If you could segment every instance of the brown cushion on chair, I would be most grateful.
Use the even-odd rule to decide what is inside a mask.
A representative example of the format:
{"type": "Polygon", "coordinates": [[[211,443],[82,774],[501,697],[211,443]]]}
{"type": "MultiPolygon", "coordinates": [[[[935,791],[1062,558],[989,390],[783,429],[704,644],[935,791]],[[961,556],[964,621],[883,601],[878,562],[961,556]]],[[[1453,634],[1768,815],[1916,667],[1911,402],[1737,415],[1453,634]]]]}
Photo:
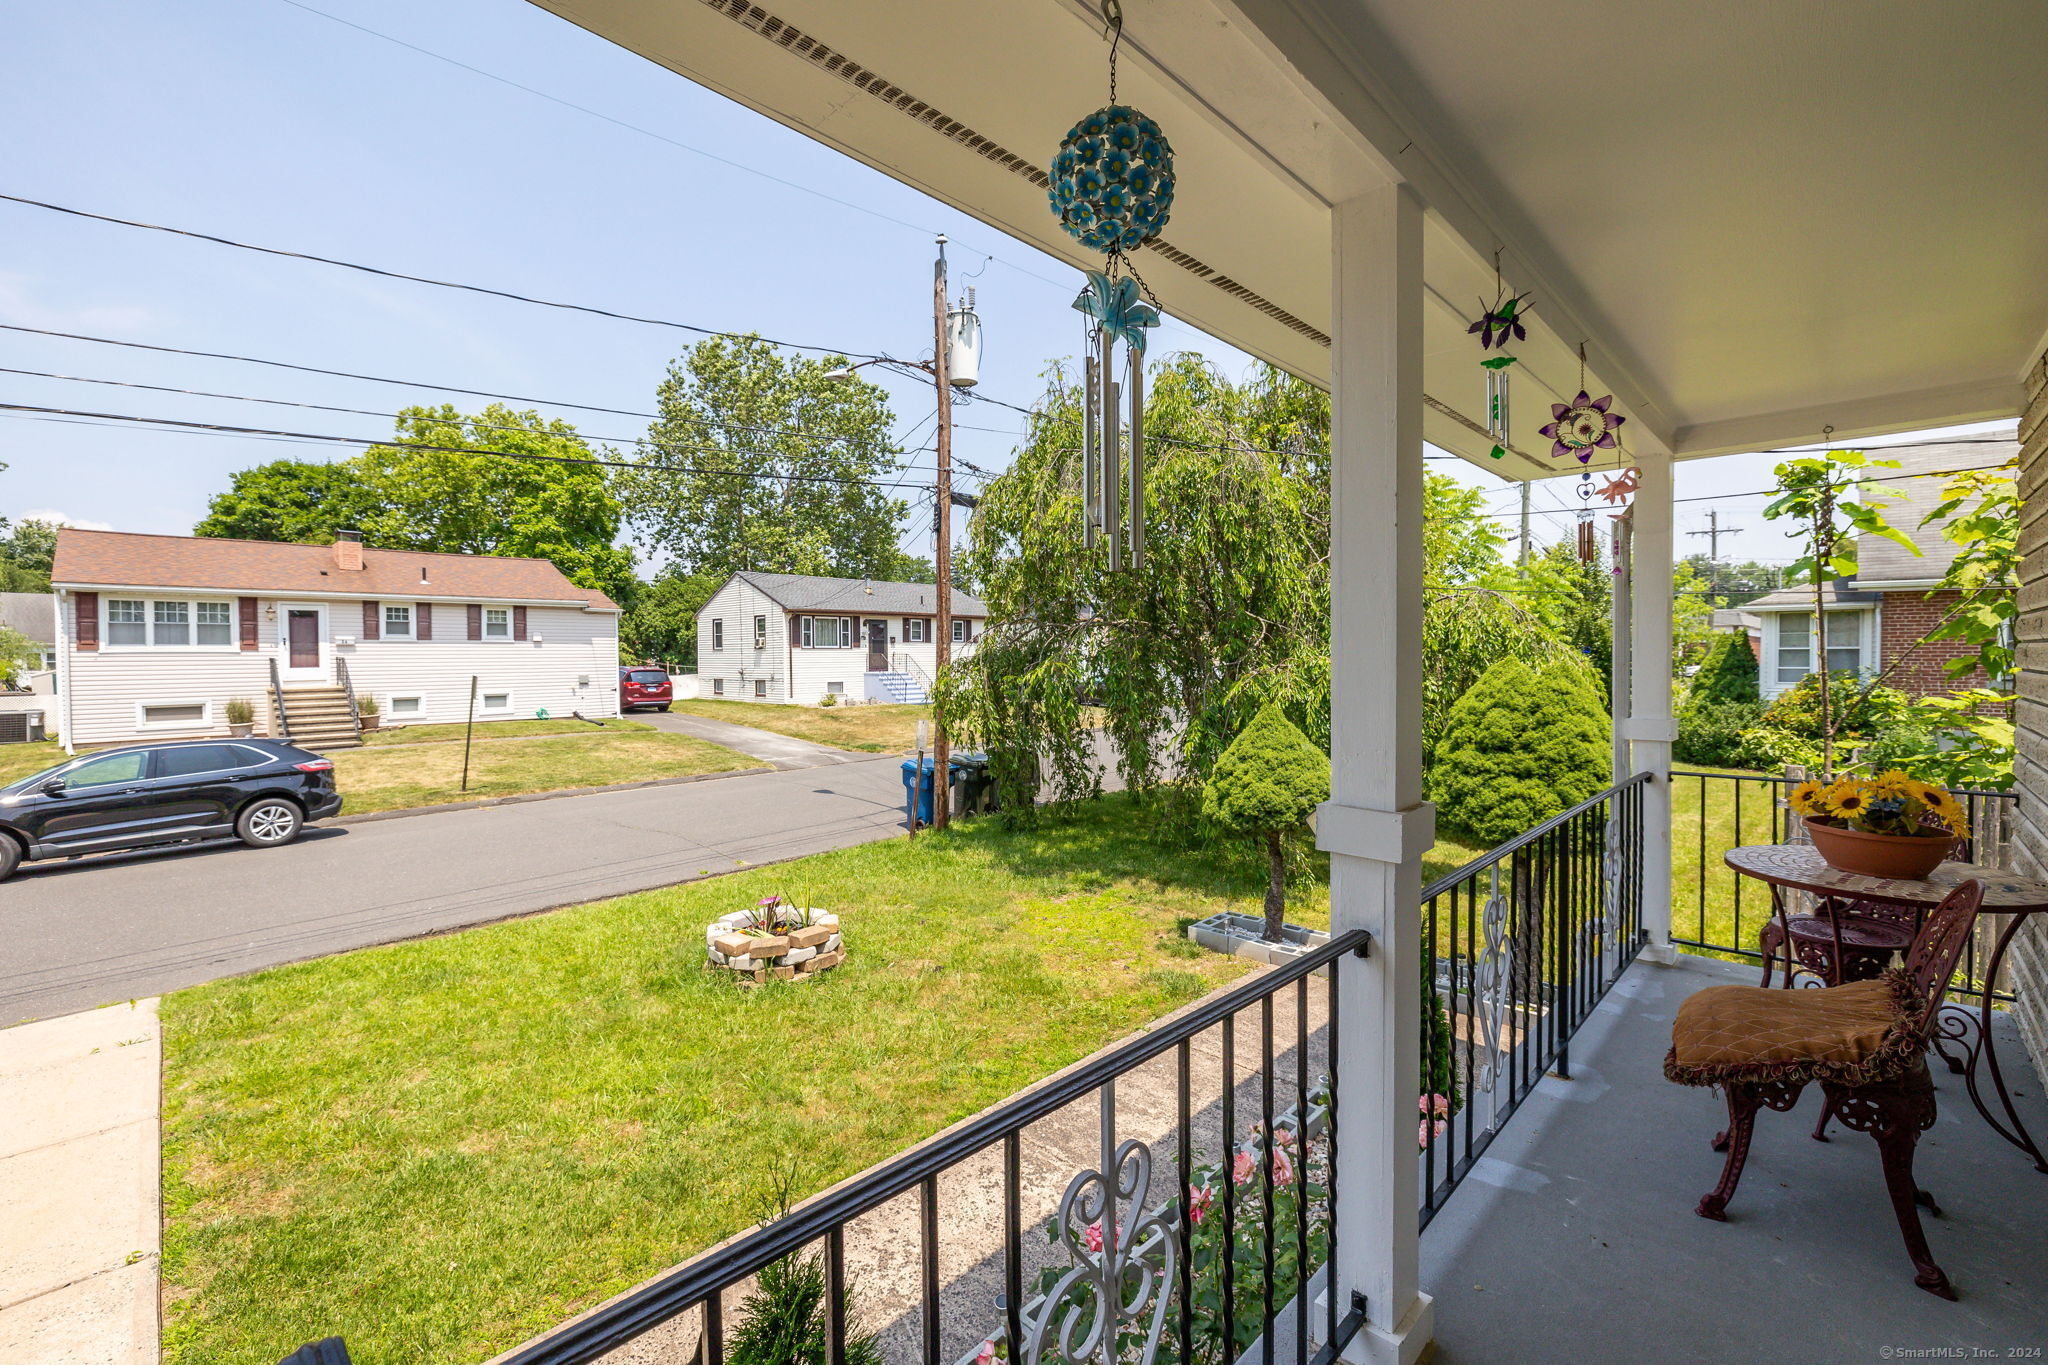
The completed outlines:
{"type": "Polygon", "coordinates": [[[1910,1066],[1918,1051],[1911,980],[1903,971],[1891,970],[1879,979],[1820,989],[1782,989],[1741,986],[1709,987],[1690,996],[1680,1007],[1664,1069],[1670,1081],[1690,1085],[1775,1081],[1828,1081],[1852,1086],[1893,1080],[1910,1066]]]}

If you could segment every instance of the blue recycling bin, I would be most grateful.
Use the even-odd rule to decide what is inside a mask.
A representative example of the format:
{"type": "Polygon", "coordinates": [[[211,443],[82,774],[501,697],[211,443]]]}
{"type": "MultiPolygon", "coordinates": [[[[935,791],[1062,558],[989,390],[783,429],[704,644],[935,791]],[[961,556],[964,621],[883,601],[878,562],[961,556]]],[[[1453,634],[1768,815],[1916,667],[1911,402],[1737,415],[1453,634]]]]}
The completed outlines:
{"type": "MultiPolygon", "coordinates": [[[[933,820],[933,788],[935,759],[926,754],[922,759],[905,759],[901,765],[902,782],[905,790],[906,819],[914,819],[919,828],[930,826],[933,820]]],[[[953,755],[949,760],[949,808],[956,817],[972,813],[964,799],[969,784],[976,776],[985,776],[986,756],[977,754],[953,755]]]]}

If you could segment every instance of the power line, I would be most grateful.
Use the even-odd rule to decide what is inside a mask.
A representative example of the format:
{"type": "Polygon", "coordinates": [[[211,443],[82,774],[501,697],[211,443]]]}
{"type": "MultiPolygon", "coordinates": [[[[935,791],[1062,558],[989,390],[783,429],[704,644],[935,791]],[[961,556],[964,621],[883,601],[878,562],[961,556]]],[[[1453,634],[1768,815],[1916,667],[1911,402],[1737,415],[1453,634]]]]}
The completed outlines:
{"type": "Polygon", "coordinates": [[[789,341],[658,318],[629,314],[594,306],[551,300],[484,286],[438,279],[292,250],[248,243],[204,232],[107,215],[0,192],[0,200],[90,220],[169,234],[264,254],[319,263],[363,273],[574,312],[685,331],[701,336],[740,340],[759,340],[773,346],[851,358],[882,360],[887,357],[841,348],[789,341]]]}
{"type": "MultiPolygon", "coordinates": [[[[86,383],[202,397],[402,420],[405,414],[333,405],[181,388],[137,382],[70,375],[0,366],[0,372],[71,382],[86,383]]],[[[648,447],[661,451],[676,450],[763,456],[780,453],[747,447],[695,443],[645,437],[608,436],[578,431],[573,434],[578,439],[614,444],[648,447]]],[[[557,435],[530,427],[486,423],[464,414],[453,420],[475,430],[522,434],[557,435]]],[[[931,472],[914,466],[902,466],[904,472],[931,472]]],[[[916,427],[902,439],[914,440],[916,427]]]]}
{"type": "Polygon", "coordinates": [[[589,457],[559,456],[383,438],[370,439],[209,423],[189,420],[94,412],[0,402],[0,411],[38,414],[235,435],[246,435],[358,447],[388,447],[426,452],[489,456],[561,464],[584,465],[633,471],[678,473],[696,476],[743,478],[766,482],[797,482],[887,488],[892,487],[877,480],[825,475],[713,469],[589,457]]]}
{"type": "MultiPolygon", "coordinates": [[[[329,369],[237,354],[212,352],[38,328],[0,322],[1,330],[201,358],[224,360],[402,387],[426,389],[524,404],[574,409],[660,421],[659,413],[488,391],[411,379],[402,379],[329,369]]],[[[814,439],[830,439],[788,428],[725,422],[729,429],[771,436],[796,436],[814,439]]],[[[166,391],[216,397],[237,397],[169,387],[137,384],[132,387],[162,388],[166,391]]],[[[122,381],[82,379],[78,382],[117,383],[122,381]]],[[[249,399],[244,401],[285,402],[281,400],[249,399]]],[[[61,379],[79,379],[75,376],[49,375],[61,379]]],[[[362,412],[367,410],[335,408],[339,411],[362,412]]],[[[23,370],[18,373],[37,374],[41,372],[23,370]]]]}

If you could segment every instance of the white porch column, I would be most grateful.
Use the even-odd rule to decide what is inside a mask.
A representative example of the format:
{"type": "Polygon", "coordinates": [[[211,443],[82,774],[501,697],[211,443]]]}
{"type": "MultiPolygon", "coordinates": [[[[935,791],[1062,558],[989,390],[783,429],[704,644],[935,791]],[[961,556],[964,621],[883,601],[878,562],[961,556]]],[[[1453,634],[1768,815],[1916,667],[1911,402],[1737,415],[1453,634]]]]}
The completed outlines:
{"type": "Polygon", "coordinates": [[[1667,452],[1644,452],[1638,459],[1640,478],[1632,513],[1632,582],[1631,707],[1626,732],[1632,744],[1634,771],[1652,774],[1643,803],[1642,920],[1648,939],[1644,956],[1668,964],[1676,956],[1670,945],[1672,870],[1671,748],[1677,732],[1672,713],[1673,461],[1667,452]]]}
{"type": "Polygon", "coordinates": [[[1431,1300],[1419,1292],[1417,1118],[1420,1035],[1420,858],[1433,841],[1433,810],[1421,800],[1420,734],[1423,541],[1421,207],[1410,188],[1390,185],[1333,208],[1334,292],[1332,366],[1332,800],[1320,812],[1318,845],[1331,853],[1332,932],[1366,929],[1373,935],[1371,956],[1340,962],[1335,1288],[1341,1317],[1357,1292],[1366,1296],[1368,1322],[1344,1354],[1345,1360],[1409,1365],[1432,1337],[1431,1300]]]}

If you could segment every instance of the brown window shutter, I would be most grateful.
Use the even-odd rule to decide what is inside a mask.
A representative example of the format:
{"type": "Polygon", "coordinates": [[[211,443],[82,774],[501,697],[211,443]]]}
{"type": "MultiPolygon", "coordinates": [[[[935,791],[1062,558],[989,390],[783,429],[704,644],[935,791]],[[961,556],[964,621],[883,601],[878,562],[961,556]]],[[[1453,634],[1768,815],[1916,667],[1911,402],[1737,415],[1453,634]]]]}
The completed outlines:
{"type": "Polygon", "coordinates": [[[100,644],[99,621],[99,594],[90,592],[75,593],[76,649],[82,652],[97,651],[100,644]]]}
{"type": "Polygon", "coordinates": [[[513,607],[513,622],[514,638],[523,641],[528,639],[528,608],[522,605],[513,607]]]}
{"type": "Polygon", "coordinates": [[[467,638],[472,641],[479,641],[483,638],[482,633],[482,615],[483,609],[481,604],[467,604],[467,638]]]}
{"type": "Polygon", "coordinates": [[[429,642],[432,638],[432,606],[428,603],[416,603],[415,608],[415,639],[429,642]]]}
{"type": "Polygon", "coordinates": [[[366,600],[362,604],[362,638],[366,640],[376,640],[380,638],[381,614],[381,603],[366,600]]]}
{"type": "Polygon", "coordinates": [[[259,645],[259,601],[253,597],[239,597],[238,602],[239,630],[239,648],[244,651],[255,651],[259,645]]]}

